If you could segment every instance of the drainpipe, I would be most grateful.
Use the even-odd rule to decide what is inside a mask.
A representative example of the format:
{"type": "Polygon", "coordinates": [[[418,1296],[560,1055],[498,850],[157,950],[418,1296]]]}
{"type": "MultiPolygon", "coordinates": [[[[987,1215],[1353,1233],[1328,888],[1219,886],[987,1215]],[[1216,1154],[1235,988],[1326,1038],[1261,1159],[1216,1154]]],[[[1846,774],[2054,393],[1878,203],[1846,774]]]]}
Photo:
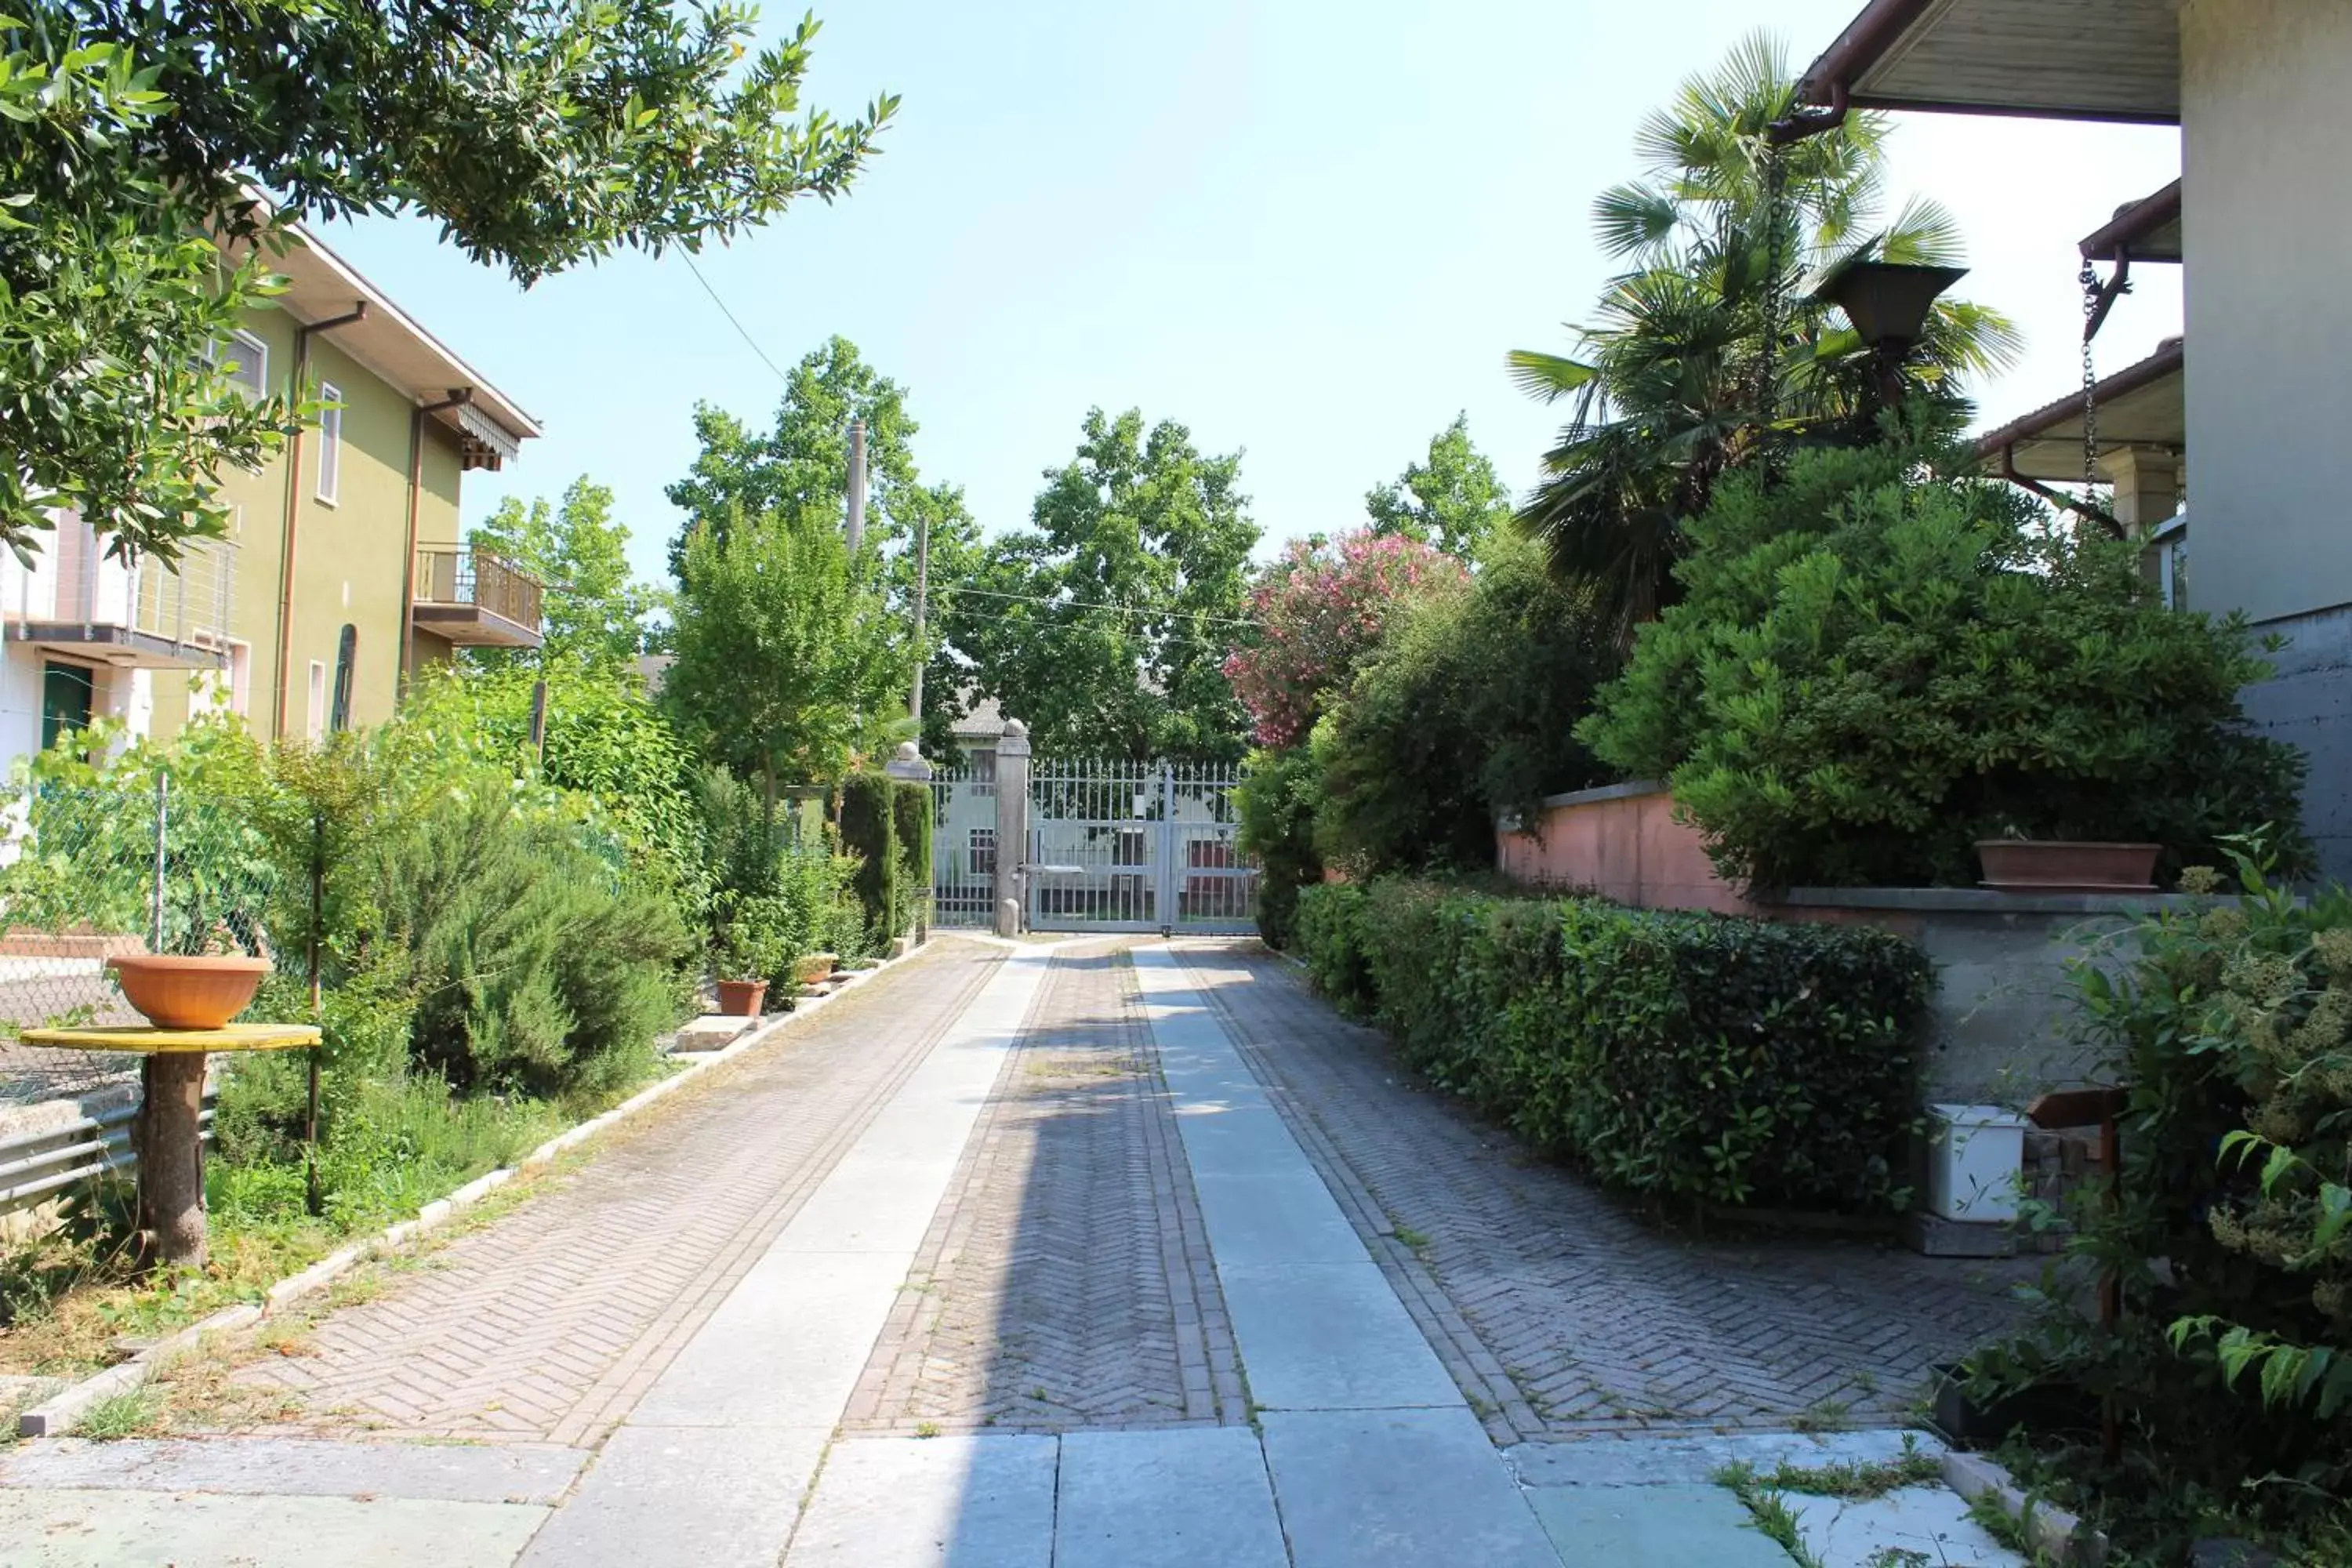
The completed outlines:
{"type": "Polygon", "coordinates": [[[2128,538],[2128,531],[2114,515],[2084,500],[2068,495],[2021,473],[2015,467],[2013,447],[2003,447],[2001,478],[2065,510],[2071,510],[2101,526],[2116,541],[2128,538]]]}
{"type": "Polygon", "coordinates": [[[397,689],[404,695],[409,682],[414,626],[415,555],[418,526],[424,423],[427,416],[472,402],[472,388],[453,388],[441,400],[413,408],[406,499],[402,624],[396,667],[397,689]]]}
{"type": "Polygon", "coordinates": [[[1782,119],[1772,122],[1767,127],[1767,142],[1772,147],[1781,147],[1843,126],[1849,114],[1848,90],[1843,80],[1832,82],[1830,103],[1824,108],[1814,110],[1800,110],[1782,119]]]}
{"type": "MultiPolygon", "coordinates": [[[[290,622],[299,505],[302,442],[305,426],[298,426],[288,443],[287,488],[282,542],[278,629],[276,697],[271,738],[282,738],[285,730],[290,677],[291,637],[290,622]]],[[[292,384],[298,394],[307,381],[311,335],[364,321],[368,314],[367,303],[361,300],[347,314],[297,327],[292,384]]]]}

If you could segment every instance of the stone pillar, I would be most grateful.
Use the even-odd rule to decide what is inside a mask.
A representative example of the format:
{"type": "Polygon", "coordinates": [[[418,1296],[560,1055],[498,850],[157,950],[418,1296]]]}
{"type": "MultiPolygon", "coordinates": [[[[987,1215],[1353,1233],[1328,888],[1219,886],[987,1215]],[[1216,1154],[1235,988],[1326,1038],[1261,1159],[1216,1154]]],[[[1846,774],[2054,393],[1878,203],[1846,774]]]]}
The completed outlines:
{"type": "Polygon", "coordinates": [[[2179,462],[2173,454],[2151,447],[2125,447],[2104,455],[2099,465],[2114,484],[2114,515],[2136,539],[2171,518],[2177,510],[2179,494],[2179,462]]]}
{"type": "Polygon", "coordinates": [[[1016,719],[1007,720],[996,751],[996,847],[993,886],[997,935],[1015,937],[1021,931],[1025,892],[1024,871],[1027,844],[1030,742],[1025,724],[1016,719]]]}

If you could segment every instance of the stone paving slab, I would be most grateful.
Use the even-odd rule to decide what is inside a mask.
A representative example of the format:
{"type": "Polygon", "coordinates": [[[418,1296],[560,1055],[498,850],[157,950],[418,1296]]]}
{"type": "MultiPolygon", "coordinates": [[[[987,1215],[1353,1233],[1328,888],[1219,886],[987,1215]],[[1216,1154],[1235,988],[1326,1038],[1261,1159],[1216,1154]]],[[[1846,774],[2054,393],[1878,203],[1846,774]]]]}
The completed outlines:
{"type": "Polygon", "coordinates": [[[322,1564],[364,1565],[368,1568],[507,1568],[549,1512],[543,1507],[460,1502],[103,1490],[0,1489],[0,1542],[6,1543],[8,1568],[319,1568],[322,1564]]]}
{"type": "Polygon", "coordinates": [[[1001,1075],[845,1414],[849,1432],[1056,1431],[1242,1422],[1247,1417],[1232,1335],[1163,1088],[1153,1073],[1129,970],[1112,943],[1056,950],[1031,1031],[1001,1075]]]}
{"type": "Polygon", "coordinates": [[[1964,1501],[1941,1485],[1906,1488],[1874,1500],[1858,1500],[1790,1493],[1780,1494],[1799,1532],[1822,1568],[1882,1568],[1889,1563],[1923,1563],[1940,1568],[2025,1568],[2026,1559],[1999,1543],[1969,1516],[1964,1501]]]}
{"type": "Polygon", "coordinates": [[[1375,1258],[1498,1441],[1682,1427],[1784,1429],[1801,1421],[1902,1422],[1937,1363],[1951,1360],[2014,1321],[2014,1286],[2039,1274],[2037,1262],[1926,1259],[1885,1245],[1807,1238],[1698,1238],[1667,1232],[1410,1077],[1378,1034],[1339,1019],[1277,958],[1242,944],[1192,942],[1179,947],[1184,963],[1375,1258]]]}
{"type": "Polygon", "coordinates": [[[593,1481],[547,1522],[518,1568],[654,1568],[674,1563],[701,1568],[774,1568],[782,1543],[788,1540],[824,1451],[826,1434],[819,1429],[663,1428],[625,1425],[608,1440],[597,1458],[593,1481]]]}
{"type": "Polygon", "coordinates": [[[1789,1568],[1792,1561],[1783,1548],[1756,1530],[1747,1508],[1727,1489],[1705,1484],[1676,1484],[1617,1489],[1549,1489],[1528,1493],[1537,1518],[1567,1563],[1608,1564],[1612,1568],[1789,1568]]]}
{"type": "Polygon", "coordinates": [[[332,1497],[367,1496],[426,1500],[553,1505],[562,1499],[590,1457],[583,1449],[536,1445],[426,1445],[399,1442],[339,1443],[296,1438],[141,1439],[99,1442],[65,1436],[21,1446],[0,1458],[0,1488],[140,1489],[153,1491],[332,1497]]]}
{"type": "Polygon", "coordinates": [[[1268,1412],[1262,1419],[1265,1454],[1297,1568],[1561,1568],[1562,1563],[1521,1491],[1511,1482],[1476,1418],[1459,1406],[1444,1410],[1354,1412],[1268,1412]]]}
{"type": "Polygon", "coordinates": [[[965,1435],[932,1438],[868,1437],[843,1440],[829,1454],[783,1568],[1051,1568],[1058,1440],[1044,1435],[965,1435]]]}
{"type": "Polygon", "coordinates": [[[574,1175],[394,1278],[377,1299],[332,1312],[314,1329],[308,1355],[269,1355],[239,1371],[239,1378],[296,1394],[306,1412],[278,1435],[388,1434],[592,1446],[619,1420],[734,1288],[1001,964],[1002,954],[978,945],[943,940],[833,1001],[808,1022],[702,1079],[599,1142],[594,1157],[574,1175]]]}
{"type": "Polygon", "coordinates": [[[1462,1405],[1464,1396],[1376,1268],[1361,1258],[1355,1263],[1220,1265],[1219,1270],[1255,1401],[1265,1409],[1352,1410],[1462,1405]]]}
{"type": "Polygon", "coordinates": [[[1940,1448],[1934,1437],[1885,1428],[1836,1433],[1739,1433],[1663,1436],[1600,1435],[1571,1441],[1532,1441],[1506,1449],[1506,1457],[1526,1488],[1623,1488],[1708,1483],[1729,1464],[1744,1464],[1764,1471],[1784,1465],[1812,1469],[1842,1464],[1884,1464],[1903,1458],[1908,1443],[1940,1448]]]}
{"type": "Polygon", "coordinates": [[[1139,1432],[1075,1432],[1062,1437],[1053,1568],[1286,1568],[1289,1562],[1258,1437],[1246,1427],[1139,1432]]]}

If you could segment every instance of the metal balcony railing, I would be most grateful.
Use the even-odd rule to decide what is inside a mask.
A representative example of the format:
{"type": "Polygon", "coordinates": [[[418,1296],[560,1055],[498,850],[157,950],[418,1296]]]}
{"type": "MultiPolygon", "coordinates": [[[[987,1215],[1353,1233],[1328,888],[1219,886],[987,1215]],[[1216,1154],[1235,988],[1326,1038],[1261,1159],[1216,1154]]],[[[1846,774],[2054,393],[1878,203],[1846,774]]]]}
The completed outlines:
{"type": "Polygon", "coordinates": [[[540,629],[544,589],[540,582],[494,552],[471,545],[429,544],[418,546],[415,566],[415,599],[419,605],[470,606],[535,634],[540,629]]]}
{"type": "Polygon", "coordinates": [[[38,637],[44,627],[131,635],[216,654],[231,634],[237,545],[223,539],[189,541],[176,563],[168,563],[150,554],[130,563],[107,552],[105,538],[89,524],[67,513],[30,564],[0,555],[0,617],[16,636],[38,637]]]}

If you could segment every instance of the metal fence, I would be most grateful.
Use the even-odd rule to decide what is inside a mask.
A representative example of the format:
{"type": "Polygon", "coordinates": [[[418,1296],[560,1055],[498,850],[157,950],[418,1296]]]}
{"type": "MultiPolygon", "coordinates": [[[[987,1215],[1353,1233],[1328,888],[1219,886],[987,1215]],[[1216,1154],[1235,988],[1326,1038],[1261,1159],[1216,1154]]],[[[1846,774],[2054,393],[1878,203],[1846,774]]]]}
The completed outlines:
{"type": "Polygon", "coordinates": [[[933,781],[935,812],[931,925],[950,929],[985,929],[992,925],[997,827],[995,775],[992,752],[986,764],[970,763],[936,772],[933,781]]]}

